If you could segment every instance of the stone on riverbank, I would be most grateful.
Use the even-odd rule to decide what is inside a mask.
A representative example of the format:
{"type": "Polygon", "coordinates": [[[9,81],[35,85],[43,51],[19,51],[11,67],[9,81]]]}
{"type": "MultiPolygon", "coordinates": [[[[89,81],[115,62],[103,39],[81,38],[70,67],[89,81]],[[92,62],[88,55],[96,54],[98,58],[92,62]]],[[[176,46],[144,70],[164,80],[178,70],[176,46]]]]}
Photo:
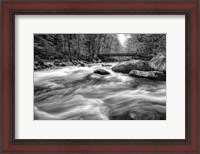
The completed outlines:
{"type": "Polygon", "coordinates": [[[144,71],[149,71],[153,69],[149,66],[148,62],[141,60],[130,60],[132,61],[128,61],[120,63],[112,67],[112,71],[117,72],[124,73],[128,73],[132,70],[134,69],[144,71]]]}
{"type": "Polygon", "coordinates": [[[165,71],[166,73],[166,56],[163,54],[161,53],[152,58],[149,62],[150,67],[155,70],[161,71],[165,71]]]}
{"type": "Polygon", "coordinates": [[[146,71],[132,70],[131,72],[130,70],[129,76],[143,78],[145,78],[157,80],[162,80],[162,81],[166,80],[166,74],[164,72],[158,71],[146,71]]]}

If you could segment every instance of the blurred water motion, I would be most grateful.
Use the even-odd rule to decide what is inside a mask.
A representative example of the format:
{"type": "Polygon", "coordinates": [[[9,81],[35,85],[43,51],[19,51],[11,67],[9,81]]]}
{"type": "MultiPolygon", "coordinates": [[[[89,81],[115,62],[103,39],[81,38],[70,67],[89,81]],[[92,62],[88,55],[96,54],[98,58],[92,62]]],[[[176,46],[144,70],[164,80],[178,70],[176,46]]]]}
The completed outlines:
{"type": "Polygon", "coordinates": [[[166,120],[166,81],[155,81],[147,79],[130,77],[126,74],[116,73],[111,70],[111,66],[115,63],[109,63],[109,65],[95,64],[83,67],[77,66],[71,66],[62,68],[55,70],[45,70],[34,72],[34,119],[37,120],[166,120]],[[111,73],[108,75],[101,75],[93,73],[96,68],[102,68],[111,73]]]}

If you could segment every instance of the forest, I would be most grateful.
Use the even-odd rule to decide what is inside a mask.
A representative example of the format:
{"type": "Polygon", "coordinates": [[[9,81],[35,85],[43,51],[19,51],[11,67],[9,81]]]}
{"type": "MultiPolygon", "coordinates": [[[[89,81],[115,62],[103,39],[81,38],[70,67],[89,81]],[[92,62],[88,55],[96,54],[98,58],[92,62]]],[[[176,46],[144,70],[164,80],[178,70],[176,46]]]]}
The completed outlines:
{"type": "Polygon", "coordinates": [[[166,34],[35,34],[34,37],[34,70],[38,70],[56,66],[77,65],[80,61],[85,63],[100,62],[105,62],[120,61],[134,59],[150,60],[156,55],[160,53],[165,55],[166,51],[166,34]],[[132,57],[128,56],[127,57],[123,56],[100,56],[102,55],[111,54],[121,53],[125,54],[130,52],[133,56],[132,57]],[[122,35],[124,43],[120,42],[120,35],[122,35]]]}

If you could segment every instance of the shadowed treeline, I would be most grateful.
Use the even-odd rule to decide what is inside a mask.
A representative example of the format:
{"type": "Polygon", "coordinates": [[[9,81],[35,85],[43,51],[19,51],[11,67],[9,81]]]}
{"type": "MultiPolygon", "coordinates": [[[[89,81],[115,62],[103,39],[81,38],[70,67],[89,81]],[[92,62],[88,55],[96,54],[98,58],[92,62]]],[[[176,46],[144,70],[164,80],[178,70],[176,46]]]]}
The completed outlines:
{"type": "Polygon", "coordinates": [[[118,53],[119,54],[128,53],[133,55],[135,59],[149,60],[157,54],[161,53],[165,54],[166,46],[165,48],[166,40],[166,34],[34,34],[34,66],[35,70],[43,69],[55,66],[65,66],[70,64],[68,62],[73,65],[79,64],[79,61],[90,62],[99,62],[103,61],[105,62],[130,60],[133,57],[123,57],[119,56],[115,57],[107,56],[100,56],[103,55],[114,54],[118,53]]]}

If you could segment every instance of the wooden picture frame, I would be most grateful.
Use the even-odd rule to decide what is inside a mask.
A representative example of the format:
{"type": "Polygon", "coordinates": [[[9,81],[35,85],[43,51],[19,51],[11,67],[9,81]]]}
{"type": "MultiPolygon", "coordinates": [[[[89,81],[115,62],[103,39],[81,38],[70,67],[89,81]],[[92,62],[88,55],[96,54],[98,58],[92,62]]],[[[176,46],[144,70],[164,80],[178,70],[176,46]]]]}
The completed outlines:
{"type": "Polygon", "coordinates": [[[169,153],[196,153],[200,152],[199,144],[198,140],[199,136],[198,124],[200,123],[198,116],[200,110],[198,102],[199,85],[198,78],[199,67],[198,58],[199,55],[198,50],[198,1],[188,1],[184,2],[180,1],[150,2],[121,1],[101,2],[63,2],[49,1],[34,1],[26,2],[16,1],[5,1],[1,2],[2,8],[2,49],[1,55],[2,59],[1,68],[2,77],[1,82],[2,86],[1,91],[1,98],[2,113],[0,117],[2,117],[2,123],[1,127],[2,133],[2,153],[25,152],[107,152],[132,152],[137,153],[141,152],[150,153],[158,152],[169,153]],[[185,15],[186,19],[185,26],[185,45],[186,43],[185,52],[186,58],[185,71],[186,82],[185,111],[185,133],[186,139],[108,139],[50,139],[52,140],[44,139],[39,140],[35,139],[15,139],[15,15],[64,15],[62,14],[69,15],[121,15],[185,15]]]}

